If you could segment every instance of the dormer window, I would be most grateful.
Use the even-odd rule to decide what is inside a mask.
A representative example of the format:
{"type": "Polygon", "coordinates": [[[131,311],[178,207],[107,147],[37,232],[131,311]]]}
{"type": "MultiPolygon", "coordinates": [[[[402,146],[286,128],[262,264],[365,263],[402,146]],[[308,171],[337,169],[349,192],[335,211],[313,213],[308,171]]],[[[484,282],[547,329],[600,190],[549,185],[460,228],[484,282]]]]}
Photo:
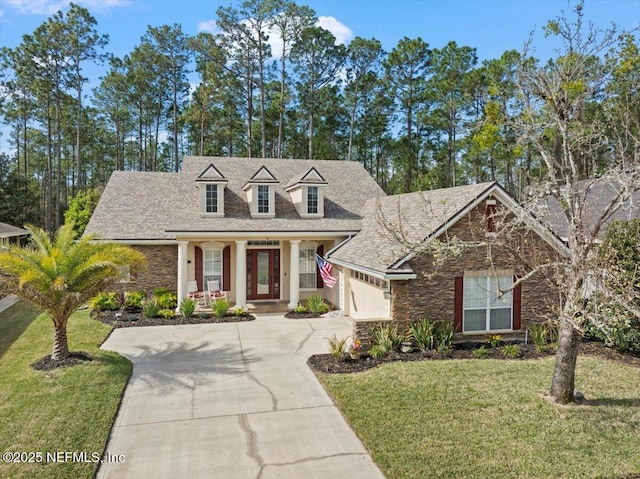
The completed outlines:
{"type": "Polygon", "coordinates": [[[257,190],[258,188],[258,199],[257,197],[258,205],[258,213],[263,214],[268,214],[270,209],[269,208],[269,186],[263,185],[258,185],[257,190]]]}
{"type": "Polygon", "coordinates": [[[228,181],[211,163],[199,176],[196,180],[200,193],[200,214],[204,217],[224,217],[224,191],[228,181]]]}
{"type": "Polygon", "coordinates": [[[246,193],[250,211],[252,217],[265,217],[270,218],[275,216],[275,187],[279,182],[267,168],[262,166],[251,178],[244,186],[243,189],[246,193]]]}
{"type": "Polygon", "coordinates": [[[298,214],[303,218],[320,218],[324,217],[324,195],[323,191],[327,186],[327,182],[313,166],[303,176],[292,179],[286,188],[290,195],[298,214]]]}
{"type": "Polygon", "coordinates": [[[206,184],[205,199],[205,213],[218,213],[218,185],[212,184],[206,184]]]}
{"type": "Polygon", "coordinates": [[[307,186],[307,214],[314,215],[318,214],[318,204],[319,194],[317,186],[307,186]]]}

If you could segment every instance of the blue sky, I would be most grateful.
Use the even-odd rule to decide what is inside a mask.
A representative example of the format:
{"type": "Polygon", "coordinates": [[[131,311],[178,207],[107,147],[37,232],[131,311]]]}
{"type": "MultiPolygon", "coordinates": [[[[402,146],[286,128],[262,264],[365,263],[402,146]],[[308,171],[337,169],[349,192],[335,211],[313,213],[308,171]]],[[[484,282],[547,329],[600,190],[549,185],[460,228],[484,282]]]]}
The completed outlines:
{"type": "MultiPolygon", "coordinates": [[[[433,47],[440,48],[451,40],[477,48],[480,60],[497,57],[507,49],[521,49],[532,30],[536,32],[537,56],[545,58],[552,54],[552,50],[543,47],[541,28],[548,20],[571,8],[565,0],[311,0],[305,2],[300,0],[299,4],[309,5],[341,39],[347,42],[355,36],[375,37],[382,41],[384,47],[388,52],[403,36],[414,37],[419,36],[433,47]]],[[[181,23],[184,31],[190,35],[211,27],[218,6],[234,4],[233,0],[76,0],[77,4],[87,7],[97,19],[99,31],[110,34],[111,41],[108,50],[119,56],[128,53],[144,33],[148,25],[157,26],[164,24],[181,23]]],[[[0,45],[12,47],[19,43],[23,34],[30,33],[51,14],[66,7],[68,0],[0,0],[0,45]]],[[[640,19],[640,0],[586,0],[586,16],[600,26],[605,26],[613,21],[627,29],[637,26],[640,19]]]]}

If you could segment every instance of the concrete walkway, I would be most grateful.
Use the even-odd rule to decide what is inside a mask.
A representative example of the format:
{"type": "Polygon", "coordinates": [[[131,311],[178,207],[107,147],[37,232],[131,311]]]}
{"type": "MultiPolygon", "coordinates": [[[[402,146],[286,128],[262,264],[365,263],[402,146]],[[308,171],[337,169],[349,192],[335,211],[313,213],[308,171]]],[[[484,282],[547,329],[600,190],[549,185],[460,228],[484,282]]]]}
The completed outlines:
{"type": "Polygon", "coordinates": [[[18,297],[14,295],[9,295],[2,298],[0,298],[0,313],[1,313],[19,301],[18,297]]]}
{"type": "Polygon", "coordinates": [[[255,322],[116,329],[102,347],[123,354],[133,361],[134,369],[107,447],[107,454],[124,456],[124,462],[104,462],[98,474],[99,479],[149,478],[266,479],[278,478],[329,479],[348,477],[352,479],[384,479],[360,441],[350,428],[305,363],[310,354],[328,352],[327,338],[335,333],[340,337],[349,336],[351,323],[343,318],[328,318],[308,320],[289,320],[280,315],[261,315],[255,322]]]}

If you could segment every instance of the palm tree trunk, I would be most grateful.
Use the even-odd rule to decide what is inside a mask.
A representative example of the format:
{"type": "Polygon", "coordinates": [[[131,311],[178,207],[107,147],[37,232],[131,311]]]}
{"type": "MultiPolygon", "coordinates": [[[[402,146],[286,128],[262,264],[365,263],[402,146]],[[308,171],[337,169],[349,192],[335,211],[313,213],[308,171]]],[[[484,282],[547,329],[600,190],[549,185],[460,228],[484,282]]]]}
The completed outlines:
{"type": "Polygon", "coordinates": [[[51,358],[53,360],[61,361],[69,357],[69,353],[67,337],[66,324],[63,326],[59,326],[54,324],[54,344],[52,353],[51,358]]]}

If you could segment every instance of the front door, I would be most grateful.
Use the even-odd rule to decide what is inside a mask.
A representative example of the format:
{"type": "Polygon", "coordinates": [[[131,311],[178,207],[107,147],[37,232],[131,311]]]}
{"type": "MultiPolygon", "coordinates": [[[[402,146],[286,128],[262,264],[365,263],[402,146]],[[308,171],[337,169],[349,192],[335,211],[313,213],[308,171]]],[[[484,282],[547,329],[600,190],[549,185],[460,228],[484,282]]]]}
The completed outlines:
{"type": "Polygon", "coordinates": [[[247,299],[280,299],[280,249],[251,249],[247,251],[247,299]]]}

